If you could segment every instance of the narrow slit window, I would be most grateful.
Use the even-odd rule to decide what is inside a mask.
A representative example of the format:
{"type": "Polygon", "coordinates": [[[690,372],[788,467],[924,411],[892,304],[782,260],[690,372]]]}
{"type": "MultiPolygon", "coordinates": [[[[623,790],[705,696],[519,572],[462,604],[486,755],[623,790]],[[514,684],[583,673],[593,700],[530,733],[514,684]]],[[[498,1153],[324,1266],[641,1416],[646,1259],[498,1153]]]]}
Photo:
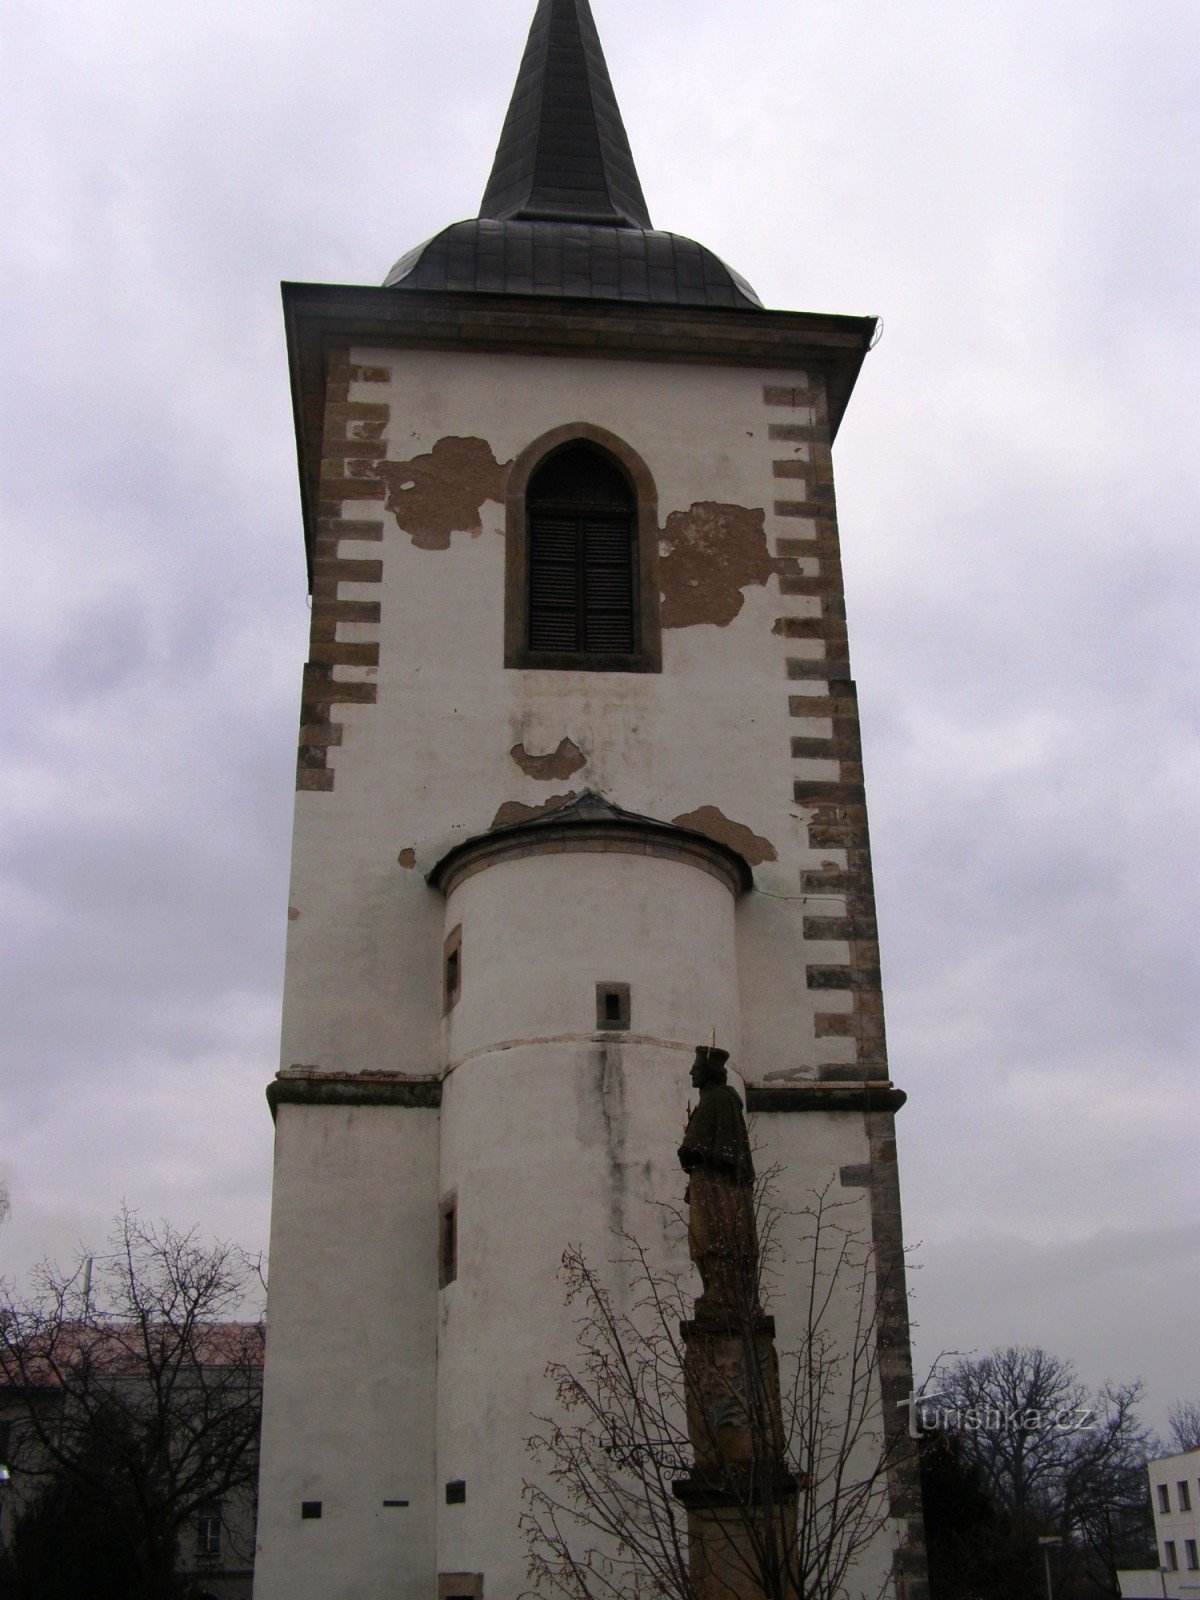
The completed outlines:
{"type": "Polygon", "coordinates": [[[439,1235],[439,1287],[445,1287],[457,1278],[457,1197],[452,1195],[443,1200],[440,1210],[439,1235]]]}
{"type": "Polygon", "coordinates": [[[443,1013],[448,1014],[460,997],[462,986],[462,929],[461,924],[454,928],[445,941],[443,961],[443,1013]]]}

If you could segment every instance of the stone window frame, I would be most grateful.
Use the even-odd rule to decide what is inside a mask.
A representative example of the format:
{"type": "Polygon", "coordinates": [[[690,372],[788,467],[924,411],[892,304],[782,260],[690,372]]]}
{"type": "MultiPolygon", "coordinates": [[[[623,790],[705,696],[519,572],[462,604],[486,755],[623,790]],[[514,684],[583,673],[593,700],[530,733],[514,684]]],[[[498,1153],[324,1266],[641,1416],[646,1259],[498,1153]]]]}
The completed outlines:
{"type": "Polygon", "coordinates": [[[661,672],[658,497],[654,480],[642,458],[622,439],[605,429],[578,421],[551,430],[531,442],[515,459],[509,471],[506,494],[504,667],[529,670],[575,670],[617,672],[661,672]],[[622,472],[633,491],[635,507],[635,556],[637,580],[635,598],[635,649],[629,653],[532,651],[528,644],[528,521],[527,492],[532,476],[547,457],[570,444],[590,444],[610,457],[622,472]]]}

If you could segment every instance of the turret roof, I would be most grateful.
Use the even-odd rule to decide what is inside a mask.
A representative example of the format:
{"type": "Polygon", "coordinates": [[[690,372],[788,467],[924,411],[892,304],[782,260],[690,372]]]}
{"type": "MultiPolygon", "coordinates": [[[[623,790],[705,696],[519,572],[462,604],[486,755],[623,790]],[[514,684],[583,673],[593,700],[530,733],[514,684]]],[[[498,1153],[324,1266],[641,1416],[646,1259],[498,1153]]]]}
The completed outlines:
{"type": "Polygon", "coordinates": [[[480,213],[483,218],[588,222],[648,229],[652,226],[588,0],[539,0],[480,213]]]}
{"type": "Polygon", "coordinates": [[[653,229],[588,0],[539,0],[478,218],[457,222],[402,257],[387,276],[384,287],[473,293],[547,295],[599,300],[751,310],[762,309],[753,289],[714,254],[690,239],[653,229]]]}

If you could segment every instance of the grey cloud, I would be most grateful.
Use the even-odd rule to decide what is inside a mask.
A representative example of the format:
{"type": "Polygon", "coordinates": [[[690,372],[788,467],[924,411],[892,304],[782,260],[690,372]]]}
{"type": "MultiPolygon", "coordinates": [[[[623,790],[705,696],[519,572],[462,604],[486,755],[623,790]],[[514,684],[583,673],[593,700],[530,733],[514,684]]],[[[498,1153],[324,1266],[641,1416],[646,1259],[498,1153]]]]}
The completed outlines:
{"type": "MultiPolygon", "coordinates": [[[[1194,1243],[1154,1231],[1195,1209],[1194,801],[1194,418],[1200,383],[1187,348],[1195,295],[1198,12],[1118,3],[895,5],[869,0],[805,12],[773,0],[737,16],[707,0],[607,0],[598,18],[656,222],[703,238],[778,305],[884,314],[886,335],[867,363],[836,449],[852,640],[863,711],[894,1073],[912,1097],[900,1122],[909,1231],[926,1242],[915,1290],[920,1346],[1027,1338],[1076,1356],[1092,1378],[1153,1370],[1161,1405],[1189,1387],[1175,1329],[1198,1321],[1194,1243]]],[[[273,1069],[292,798],[289,775],[307,616],[278,279],[378,282],[399,253],[478,204],[533,0],[443,9],[217,1],[202,14],[126,0],[91,20],[17,0],[24,66],[11,85],[13,224],[1,244],[8,279],[5,519],[13,578],[0,589],[6,712],[6,1067],[0,1114],[15,1211],[1,1238],[9,1263],[101,1234],[120,1196],[263,1243],[271,1132],[261,1088],[273,1069]]]]}

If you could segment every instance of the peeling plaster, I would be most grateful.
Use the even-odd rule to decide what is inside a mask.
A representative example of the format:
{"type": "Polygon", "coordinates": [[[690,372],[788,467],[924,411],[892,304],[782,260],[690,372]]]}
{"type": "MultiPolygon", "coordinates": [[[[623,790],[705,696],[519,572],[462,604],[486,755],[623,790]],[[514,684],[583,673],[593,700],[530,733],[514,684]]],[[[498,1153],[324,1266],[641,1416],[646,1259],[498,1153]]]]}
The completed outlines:
{"type": "Polygon", "coordinates": [[[386,504],[416,548],[427,550],[448,550],[454,532],[468,532],[473,538],[482,532],[482,506],[489,500],[504,504],[509,463],[498,463],[488,442],[477,437],[447,437],[438,440],[431,452],[402,461],[381,460],[374,463],[372,475],[383,481],[386,491],[386,504]]]}
{"type": "Polygon", "coordinates": [[[662,595],[661,624],[664,629],[686,627],[704,623],[726,626],[742,611],[745,587],[764,584],[780,567],[768,550],[764,510],[714,502],[695,502],[688,511],[670,513],[661,536],[659,574],[662,595]]]}
{"type": "Polygon", "coordinates": [[[508,801],[500,806],[490,826],[494,829],[526,821],[544,814],[578,798],[581,791],[571,791],[564,794],[552,796],[542,802],[532,805],[517,801],[508,801]]]}
{"type": "Polygon", "coordinates": [[[692,812],[676,816],[673,820],[676,825],[689,828],[731,848],[740,853],[751,866],[778,859],[778,851],[769,840],[752,832],[747,826],[727,818],[717,807],[703,806],[692,812]]]}
{"type": "Polygon", "coordinates": [[[566,780],[586,765],[588,759],[570,738],[564,737],[553,752],[542,755],[535,755],[528,752],[523,742],[514,745],[510,752],[511,758],[526,775],[538,781],[566,780]]]}

